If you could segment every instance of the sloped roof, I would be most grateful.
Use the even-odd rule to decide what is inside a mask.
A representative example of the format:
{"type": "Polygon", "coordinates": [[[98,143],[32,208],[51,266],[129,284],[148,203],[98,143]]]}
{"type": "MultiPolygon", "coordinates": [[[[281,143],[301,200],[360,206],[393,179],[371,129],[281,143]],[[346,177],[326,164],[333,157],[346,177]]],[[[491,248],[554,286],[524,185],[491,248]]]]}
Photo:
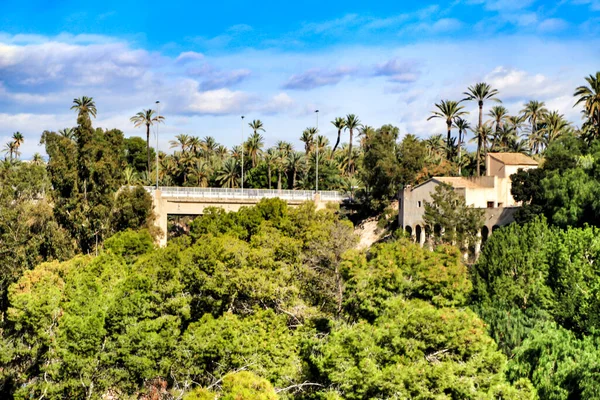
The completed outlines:
{"type": "Polygon", "coordinates": [[[537,161],[526,155],[521,153],[488,153],[490,157],[491,157],[501,162],[506,165],[538,165],[537,161]]]}
{"type": "Polygon", "coordinates": [[[478,188],[485,187],[477,182],[461,177],[433,177],[432,180],[449,184],[455,188],[478,188]]]}

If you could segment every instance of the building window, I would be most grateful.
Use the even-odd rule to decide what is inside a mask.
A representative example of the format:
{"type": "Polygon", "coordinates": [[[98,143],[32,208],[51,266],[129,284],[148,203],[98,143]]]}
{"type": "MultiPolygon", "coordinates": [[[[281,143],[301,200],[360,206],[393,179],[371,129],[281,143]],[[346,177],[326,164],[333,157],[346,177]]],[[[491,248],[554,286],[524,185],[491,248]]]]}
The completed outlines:
{"type": "Polygon", "coordinates": [[[492,201],[488,201],[487,204],[487,208],[494,208],[494,202],[492,201]]]}
{"type": "Polygon", "coordinates": [[[420,201],[417,202],[417,207],[420,208],[422,207],[422,202],[420,201]]]}

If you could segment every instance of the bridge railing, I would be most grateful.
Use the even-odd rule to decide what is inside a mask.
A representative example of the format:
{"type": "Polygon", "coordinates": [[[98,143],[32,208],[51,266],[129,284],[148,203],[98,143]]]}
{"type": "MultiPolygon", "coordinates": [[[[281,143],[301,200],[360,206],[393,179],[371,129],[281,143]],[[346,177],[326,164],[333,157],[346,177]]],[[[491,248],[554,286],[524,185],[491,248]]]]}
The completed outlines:
{"type": "MultiPolygon", "coordinates": [[[[185,198],[200,198],[223,199],[250,199],[273,198],[280,198],[286,200],[291,200],[302,201],[313,200],[315,196],[315,192],[306,190],[288,190],[266,189],[243,189],[217,188],[179,187],[159,187],[162,197],[185,198]]],[[[344,193],[335,191],[318,191],[321,197],[321,201],[334,201],[339,202],[348,198],[344,193]]],[[[154,191],[156,187],[144,187],[150,192],[154,191]]]]}

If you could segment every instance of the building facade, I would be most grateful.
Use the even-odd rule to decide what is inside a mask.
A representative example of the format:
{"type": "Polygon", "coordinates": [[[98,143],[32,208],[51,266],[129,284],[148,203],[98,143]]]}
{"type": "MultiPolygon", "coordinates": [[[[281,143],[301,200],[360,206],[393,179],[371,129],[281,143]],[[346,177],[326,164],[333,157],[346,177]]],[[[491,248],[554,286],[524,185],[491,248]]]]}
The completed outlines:
{"type": "Polygon", "coordinates": [[[424,244],[426,240],[425,225],[423,219],[425,202],[432,202],[431,194],[435,192],[436,186],[442,183],[449,184],[459,194],[464,197],[467,205],[485,210],[485,224],[481,233],[484,241],[494,229],[514,221],[514,213],[520,205],[511,195],[511,183],[510,176],[520,169],[526,170],[539,167],[537,161],[523,154],[517,153],[489,153],[486,157],[486,175],[479,177],[434,177],[423,183],[414,187],[406,187],[401,194],[399,200],[399,225],[414,237],[417,242],[424,244]]]}

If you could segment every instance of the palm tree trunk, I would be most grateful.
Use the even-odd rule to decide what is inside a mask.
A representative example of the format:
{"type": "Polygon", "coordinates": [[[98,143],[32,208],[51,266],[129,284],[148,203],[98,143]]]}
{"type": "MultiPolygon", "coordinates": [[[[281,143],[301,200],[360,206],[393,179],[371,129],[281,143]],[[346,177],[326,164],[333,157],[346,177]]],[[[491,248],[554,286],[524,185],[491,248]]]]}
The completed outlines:
{"type": "Polygon", "coordinates": [[[292,185],[292,189],[294,189],[296,185],[296,174],[297,176],[296,168],[294,168],[293,173],[292,185]]]}
{"type": "Polygon", "coordinates": [[[338,133],[336,142],[331,153],[331,158],[333,158],[334,154],[336,149],[339,144],[341,136],[341,129],[338,129],[338,133]]]}
{"type": "Polygon", "coordinates": [[[462,130],[459,130],[458,141],[458,176],[462,176],[461,169],[461,148],[462,130]]]}
{"type": "Polygon", "coordinates": [[[149,150],[150,130],[150,126],[151,125],[147,124],[147,165],[147,173],[149,176],[150,172],[150,154],[149,150]]]}
{"type": "Polygon", "coordinates": [[[452,122],[450,121],[451,122],[447,123],[447,140],[446,144],[447,158],[450,159],[451,151],[451,127],[452,122]]]}
{"type": "Polygon", "coordinates": [[[483,102],[479,101],[479,111],[478,132],[478,138],[477,159],[477,176],[481,176],[480,169],[480,162],[481,148],[482,140],[481,142],[482,124],[482,114],[483,102]]]}
{"type": "Polygon", "coordinates": [[[281,190],[282,178],[282,174],[280,169],[278,172],[278,185],[277,189],[280,191],[281,190]]]}
{"type": "Polygon", "coordinates": [[[271,188],[271,168],[269,164],[268,166],[268,186],[270,190],[271,188]]]}
{"type": "Polygon", "coordinates": [[[349,145],[349,149],[348,153],[349,157],[348,162],[348,172],[351,173],[352,173],[352,148],[353,134],[353,130],[354,129],[350,128],[349,133],[350,138],[349,145]]]}

